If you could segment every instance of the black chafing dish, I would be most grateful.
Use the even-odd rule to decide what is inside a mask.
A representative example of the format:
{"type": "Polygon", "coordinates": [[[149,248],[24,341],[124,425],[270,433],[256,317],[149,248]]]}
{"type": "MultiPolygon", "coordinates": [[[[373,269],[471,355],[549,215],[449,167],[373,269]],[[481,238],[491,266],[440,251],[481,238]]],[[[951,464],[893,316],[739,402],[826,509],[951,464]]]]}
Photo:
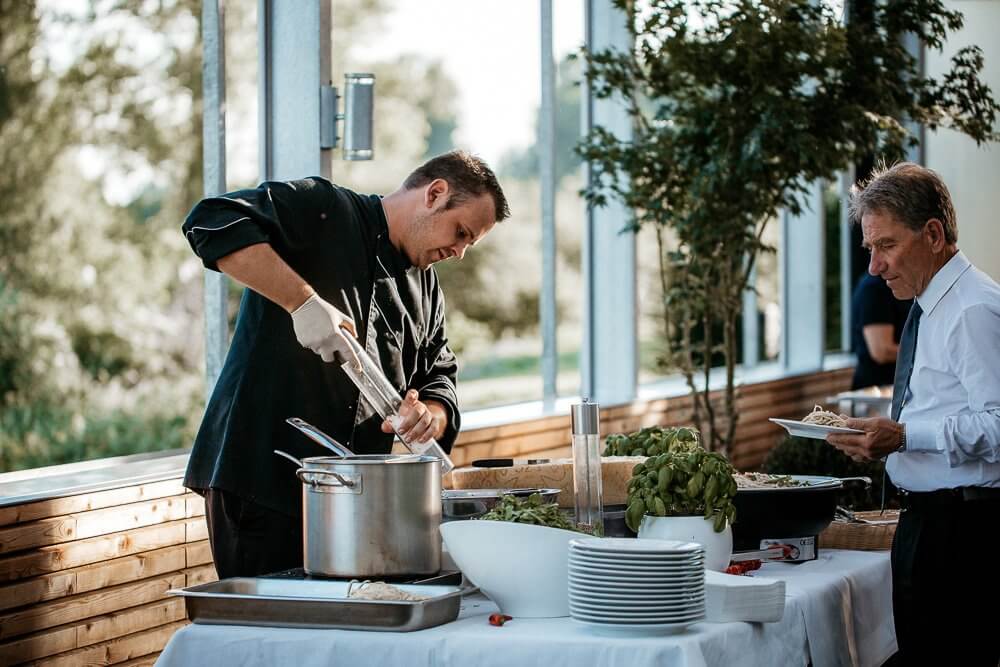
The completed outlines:
{"type": "Polygon", "coordinates": [[[788,475],[793,481],[806,484],[793,486],[754,488],[743,487],[739,489],[733,501],[736,509],[736,520],[733,526],[734,551],[761,549],[769,541],[783,542],[795,538],[816,538],[834,519],[839,497],[845,483],[852,482],[872,483],[868,478],[841,478],[799,475],[788,475]]]}

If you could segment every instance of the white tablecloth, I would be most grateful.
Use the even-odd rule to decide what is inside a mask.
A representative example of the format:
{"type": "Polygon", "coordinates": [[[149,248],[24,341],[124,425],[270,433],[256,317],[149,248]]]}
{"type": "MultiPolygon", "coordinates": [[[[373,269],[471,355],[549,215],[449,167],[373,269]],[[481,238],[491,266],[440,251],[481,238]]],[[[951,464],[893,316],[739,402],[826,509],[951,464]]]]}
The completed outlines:
{"type": "Polygon", "coordinates": [[[628,666],[797,665],[879,665],[895,651],[891,606],[891,582],[888,553],[824,550],[816,561],[799,564],[771,563],[761,568],[761,576],[786,580],[786,605],[783,619],[775,623],[699,623],[676,635],[641,636],[596,632],[569,619],[516,619],[499,628],[489,625],[486,617],[497,608],[483,596],[466,597],[459,618],[453,623],[412,633],[395,633],[206,625],[192,624],[174,634],[156,663],[159,667],[283,665],[302,667],[373,665],[444,665],[488,667],[495,665],[535,665],[577,667],[584,665],[628,666]]]}

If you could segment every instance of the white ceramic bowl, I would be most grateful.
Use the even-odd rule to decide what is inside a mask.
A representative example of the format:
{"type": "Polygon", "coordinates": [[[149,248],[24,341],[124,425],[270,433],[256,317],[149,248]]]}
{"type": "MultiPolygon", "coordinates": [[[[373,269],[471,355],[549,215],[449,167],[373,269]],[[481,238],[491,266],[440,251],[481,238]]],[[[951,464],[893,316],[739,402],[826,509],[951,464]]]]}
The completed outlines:
{"type": "Polygon", "coordinates": [[[715,532],[714,523],[699,516],[660,517],[647,514],[642,518],[638,533],[638,539],[680,540],[687,542],[697,542],[705,548],[705,568],[709,570],[722,571],[729,565],[732,555],[733,545],[732,530],[728,522],[723,532],[715,532]]]}
{"type": "Polygon", "coordinates": [[[581,537],[581,533],[536,525],[484,520],[466,520],[441,524],[440,529],[447,550],[461,571],[506,614],[516,617],[532,617],[537,618],[569,616],[567,580],[568,576],[568,545],[571,540],[581,537]]]}

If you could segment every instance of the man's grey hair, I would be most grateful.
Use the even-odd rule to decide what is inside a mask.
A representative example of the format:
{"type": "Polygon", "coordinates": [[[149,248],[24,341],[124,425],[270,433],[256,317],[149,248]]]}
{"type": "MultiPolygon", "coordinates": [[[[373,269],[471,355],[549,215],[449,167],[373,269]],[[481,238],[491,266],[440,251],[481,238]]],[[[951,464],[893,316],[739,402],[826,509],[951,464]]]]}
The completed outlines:
{"type": "Polygon", "coordinates": [[[889,214],[911,230],[921,231],[929,219],[936,218],[942,222],[946,244],[957,244],[957,221],[950,193],[940,176],[932,170],[913,163],[901,162],[888,168],[884,167],[877,169],[866,183],[852,186],[849,212],[852,222],[859,224],[863,216],[869,213],[889,214]]]}

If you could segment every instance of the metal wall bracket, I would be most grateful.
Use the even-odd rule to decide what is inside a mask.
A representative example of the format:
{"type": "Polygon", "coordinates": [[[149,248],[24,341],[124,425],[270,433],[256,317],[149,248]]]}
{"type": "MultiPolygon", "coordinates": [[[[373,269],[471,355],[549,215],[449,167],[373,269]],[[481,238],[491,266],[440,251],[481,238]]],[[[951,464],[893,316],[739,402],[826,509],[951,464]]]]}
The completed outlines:
{"type": "Polygon", "coordinates": [[[320,149],[332,149],[338,146],[337,121],[342,117],[339,113],[339,102],[340,96],[337,88],[331,85],[322,85],[320,89],[320,149]]]}

